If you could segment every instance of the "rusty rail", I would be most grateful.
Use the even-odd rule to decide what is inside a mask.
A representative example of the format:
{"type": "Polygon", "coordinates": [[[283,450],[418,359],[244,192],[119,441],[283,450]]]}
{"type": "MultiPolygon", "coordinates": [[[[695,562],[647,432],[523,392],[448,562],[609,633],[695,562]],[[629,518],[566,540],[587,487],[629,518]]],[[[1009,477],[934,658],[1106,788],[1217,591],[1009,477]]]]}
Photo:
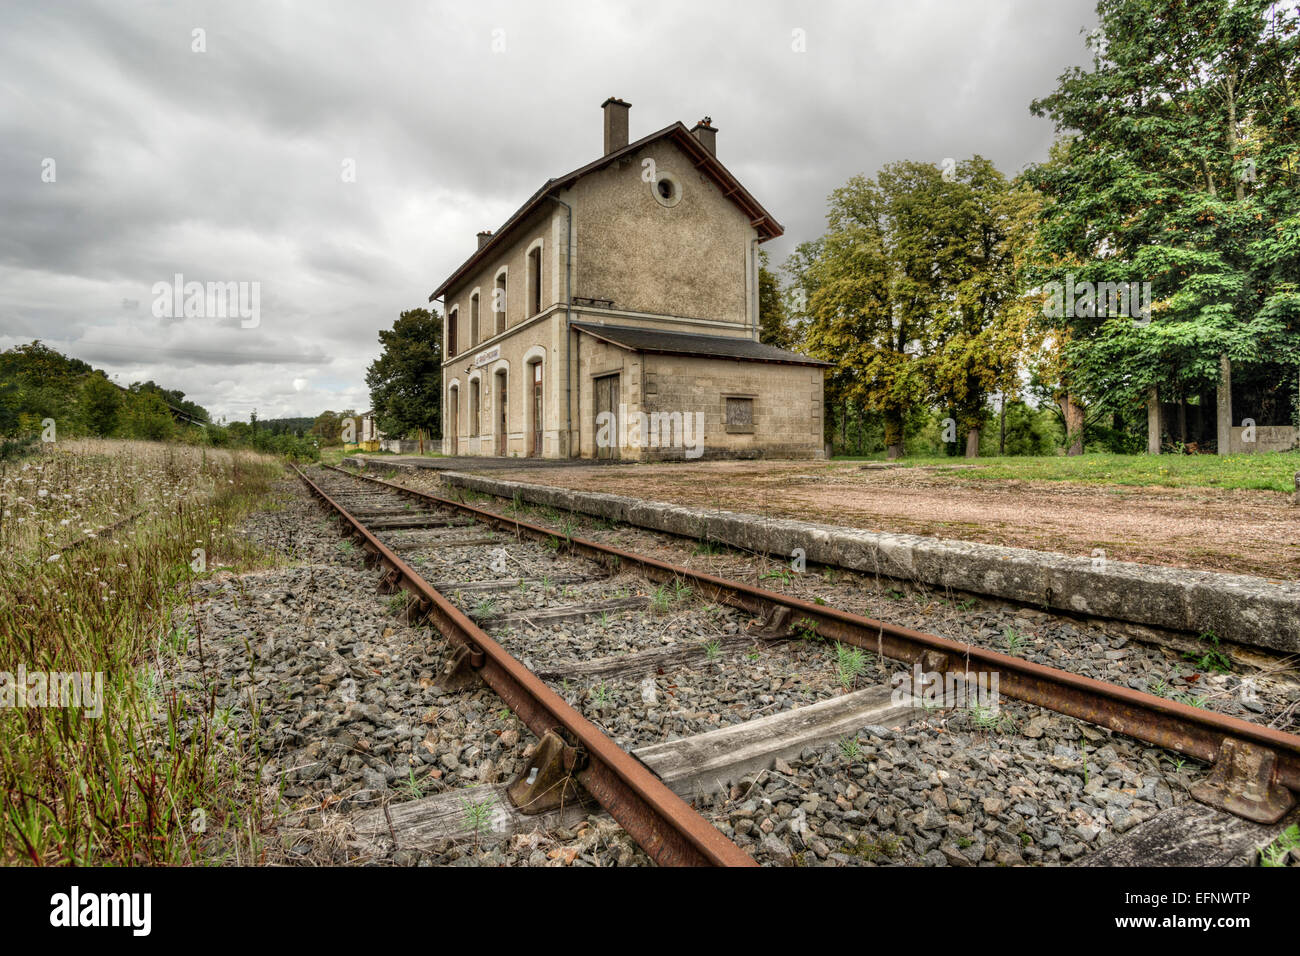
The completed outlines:
{"type": "Polygon", "coordinates": [[[475,670],[539,739],[550,731],[563,730],[585,753],[587,765],[573,774],[580,784],[629,834],[655,862],[664,865],[754,866],[756,862],[660,781],[651,771],[613,742],[489,636],[296,466],[296,472],[318,498],[327,503],[375,562],[400,575],[401,585],[422,605],[430,620],[444,636],[473,652],[482,650],[482,663],[475,670]]]}
{"type": "Polygon", "coordinates": [[[843,611],[579,538],[444,497],[326,465],[342,473],[410,496],[477,516],[492,525],[541,538],[560,538],[573,550],[608,566],[632,567],[655,581],[687,580],[712,599],[754,613],[769,613],[774,608],[788,608],[799,622],[809,622],[823,638],[856,645],[888,657],[940,673],[997,672],[1001,693],[1212,764],[1218,758],[1225,741],[1238,741],[1276,754],[1275,781],[1293,791],[1300,791],[1300,736],[993,651],[843,611]]]}

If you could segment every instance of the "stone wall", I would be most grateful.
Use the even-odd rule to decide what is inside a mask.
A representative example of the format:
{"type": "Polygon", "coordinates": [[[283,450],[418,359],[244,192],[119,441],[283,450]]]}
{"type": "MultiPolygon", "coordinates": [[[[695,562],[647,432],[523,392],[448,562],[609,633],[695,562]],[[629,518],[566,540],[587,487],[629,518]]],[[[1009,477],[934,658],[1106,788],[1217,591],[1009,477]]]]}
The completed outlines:
{"type": "Polygon", "coordinates": [[[1231,427],[1229,452],[1233,454],[1249,453],[1282,452],[1293,450],[1299,443],[1296,429],[1290,426],[1255,426],[1255,442],[1246,442],[1242,439],[1246,429],[1242,427],[1231,427]]]}
{"type": "Polygon", "coordinates": [[[511,499],[517,495],[524,501],[696,539],[705,539],[787,560],[796,547],[804,550],[807,561],[963,592],[987,595],[1033,606],[1198,635],[1211,631],[1220,639],[1293,654],[1300,653],[1300,582],[1268,580],[1252,576],[1109,561],[1104,563],[1061,554],[912,535],[883,533],[720,510],[698,509],[604,493],[571,490],[444,471],[443,483],[511,499]]]}
{"type": "MultiPolygon", "coordinates": [[[[819,458],[824,456],[822,416],[824,374],[822,367],[815,367],[682,356],[646,354],[643,410],[647,413],[702,414],[704,423],[703,458],[819,458]],[[726,418],[727,397],[748,401],[752,410],[751,426],[728,425],[726,418]]],[[[684,458],[682,447],[649,448],[640,457],[644,460],[670,460],[684,458]]]]}

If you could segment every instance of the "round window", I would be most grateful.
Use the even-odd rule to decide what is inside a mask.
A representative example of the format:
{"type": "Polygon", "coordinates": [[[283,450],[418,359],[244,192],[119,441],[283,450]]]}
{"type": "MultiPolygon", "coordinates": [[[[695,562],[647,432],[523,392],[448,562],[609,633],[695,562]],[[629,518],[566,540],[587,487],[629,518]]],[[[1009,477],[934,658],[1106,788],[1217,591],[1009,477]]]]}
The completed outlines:
{"type": "Polygon", "coordinates": [[[674,175],[668,172],[661,171],[652,186],[653,195],[660,204],[666,207],[672,207],[680,201],[682,192],[680,184],[674,175]]]}

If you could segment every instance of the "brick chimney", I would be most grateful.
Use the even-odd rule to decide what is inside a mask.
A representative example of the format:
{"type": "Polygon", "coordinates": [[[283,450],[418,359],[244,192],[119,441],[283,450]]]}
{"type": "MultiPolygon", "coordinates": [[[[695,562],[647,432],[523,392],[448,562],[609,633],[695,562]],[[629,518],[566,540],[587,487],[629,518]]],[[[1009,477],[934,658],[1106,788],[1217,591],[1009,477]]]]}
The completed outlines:
{"type": "Polygon", "coordinates": [[[705,116],[692,128],[691,132],[704,147],[711,153],[716,155],[716,139],[717,129],[712,125],[711,117],[705,116]]]}
{"type": "Polygon", "coordinates": [[[607,155],[628,145],[629,139],[629,113],[631,104],[616,97],[609,97],[602,105],[604,116],[604,154],[607,155]]]}
{"type": "Polygon", "coordinates": [[[491,239],[493,235],[492,231],[488,230],[477,232],[477,248],[482,249],[491,239]]]}

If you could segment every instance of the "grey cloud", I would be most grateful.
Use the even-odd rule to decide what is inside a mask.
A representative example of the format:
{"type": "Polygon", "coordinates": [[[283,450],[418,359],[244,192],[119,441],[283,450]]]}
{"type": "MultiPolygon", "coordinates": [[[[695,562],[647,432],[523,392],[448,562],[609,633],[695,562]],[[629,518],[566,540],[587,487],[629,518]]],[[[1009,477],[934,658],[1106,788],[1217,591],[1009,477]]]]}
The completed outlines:
{"type": "Polygon", "coordinates": [[[719,156],[788,229],[768,250],[778,265],[797,243],[821,233],[827,193],[849,178],[895,160],[987,155],[1008,173],[1045,158],[1054,131],[1027,110],[1069,65],[1087,62],[1081,31],[1096,22],[1091,0],[795,4],[763,0],[651,4],[398,3],[377,8],[337,0],[305,3],[52,4],[20,0],[0,9],[0,347],[38,337],[126,378],[143,376],[182,389],[217,415],[292,414],[367,404],[363,375],[378,350],[377,332],[424,298],[471,251],[477,229],[494,228],[546,179],[590,161],[600,151],[600,101],[613,94],[632,101],[632,136],[709,114],[720,129],[719,156]],[[263,326],[156,320],[150,287],[177,274],[199,281],[260,281],[263,326]],[[57,183],[40,181],[45,156],[57,159],[57,183]],[[207,53],[191,52],[191,30],[206,29],[207,53]],[[356,161],[356,183],[342,182],[343,160],[356,161]],[[805,30],[807,52],[791,49],[794,29],[805,30]]]}

